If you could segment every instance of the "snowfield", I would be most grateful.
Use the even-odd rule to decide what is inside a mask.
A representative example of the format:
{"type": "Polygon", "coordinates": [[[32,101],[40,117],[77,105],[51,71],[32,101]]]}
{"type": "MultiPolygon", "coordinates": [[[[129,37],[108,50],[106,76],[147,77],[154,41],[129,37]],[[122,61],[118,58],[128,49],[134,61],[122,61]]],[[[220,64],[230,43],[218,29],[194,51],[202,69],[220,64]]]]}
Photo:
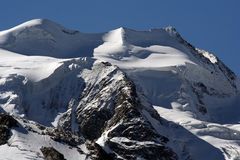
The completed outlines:
{"type": "MultiPolygon", "coordinates": [[[[62,123],[65,116],[71,113],[71,132],[79,132],[78,125],[73,117],[77,114],[76,100],[82,100],[84,105],[89,99],[97,100],[92,102],[83,109],[89,111],[99,105],[105,106],[105,102],[110,102],[112,97],[109,90],[114,89],[120,80],[124,79],[124,73],[136,86],[138,97],[143,104],[147,103],[161,117],[162,121],[158,121],[150,115],[148,109],[143,109],[142,113],[156,131],[170,140],[165,145],[171,148],[181,160],[189,159],[198,160],[236,160],[240,158],[240,81],[236,75],[221,62],[214,54],[196,48],[183,39],[177,31],[171,27],[146,31],[137,31],[125,28],[120,28],[104,33],[83,33],[67,29],[58,24],[47,20],[38,19],[27,22],[8,30],[0,32],[0,111],[9,113],[18,119],[22,126],[31,125],[32,131],[26,131],[23,127],[19,129],[12,129],[12,134],[7,144],[0,145],[0,159],[13,159],[17,156],[19,160],[32,159],[44,159],[39,149],[43,146],[51,146],[63,154],[67,160],[80,159],[88,159],[89,150],[84,143],[76,147],[71,147],[65,144],[52,140],[49,135],[42,135],[35,123],[51,128],[57,127],[62,123]],[[101,79],[110,79],[108,83],[113,83],[102,91],[98,98],[79,96],[85,91],[84,87],[101,86],[101,79]],[[28,119],[27,123],[21,119],[28,119]],[[114,65],[110,67],[108,62],[114,65]],[[77,148],[82,149],[80,153],[77,148]],[[101,63],[105,62],[106,66],[101,63]]],[[[131,141],[126,137],[112,137],[111,142],[123,145],[132,142],[135,146],[152,145],[153,141],[131,141]]],[[[106,144],[109,131],[116,129],[111,127],[96,138],[96,142],[107,153],[114,152],[106,144]]],[[[125,145],[126,149],[133,147],[125,145]]],[[[106,107],[111,111],[111,106],[106,107]]]]}

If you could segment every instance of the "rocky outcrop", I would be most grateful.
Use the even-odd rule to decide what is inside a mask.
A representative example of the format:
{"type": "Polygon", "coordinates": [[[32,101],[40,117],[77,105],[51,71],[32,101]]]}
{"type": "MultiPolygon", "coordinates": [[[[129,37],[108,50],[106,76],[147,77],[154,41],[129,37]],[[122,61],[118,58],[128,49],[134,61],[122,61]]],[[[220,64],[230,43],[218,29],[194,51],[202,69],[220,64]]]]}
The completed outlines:
{"type": "Polygon", "coordinates": [[[146,114],[159,121],[160,117],[155,112],[150,104],[144,104],[140,101],[133,82],[117,68],[112,66],[112,70],[104,77],[99,80],[97,84],[88,84],[82,94],[81,100],[78,105],[77,108],[76,118],[79,125],[79,130],[87,140],[91,140],[93,145],[88,145],[90,150],[92,150],[94,154],[91,155],[92,158],[97,157],[97,159],[136,159],[136,157],[141,157],[147,159],[167,159],[172,160],[177,159],[177,155],[172,150],[166,146],[168,139],[157,132],[147,118],[146,114]],[[117,74],[118,79],[113,79],[113,77],[117,74]]]}
{"type": "Polygon", "coordinates": [[[100,139],[104,137],[105,141],[103,146],[105,149],[107,153],[108,151],[111,155],[114,154],[114,159],[136,159],[136,157],[140,158],[157,160],[166,159],[172,160],[177,159],[177,156],[170,148],[166,147],[167,138],[163,136],[155,130],[151,123],[147,118],[146,115],[148,115],[159,120],[160,120],[160,117],[155,117],[154,110],[145,106],[139,101],[138,96],[136,92],[134,84],[130,80],[125,79],[125,88],[127,85],[127,89],[120,90],[120,91],[115,102],[115,113],[109,121],[108,120],[107,130],[100,139]],[[123,158],[117,158],[121,156],[123,158]]]}
{"type": "Polygon", "coordinates": [[[63,157],[65,156],[52,147],[43,147],[40,149],[44,157],[44,160],[67,160],[63,157]]]}
{"type": "Polygon", "coordinates": [[[11,135],[11,131],[10,131],[12,127],[17,127],[18,122],[11,116],[7,114],[3,113],[0,113],[0,145],[6,144],[11,135]]]}
{"type": "Polygon", "coordinates": [[[0,145],[6,144],[10,136],[10,132],[9,128],[8,128],[5,126],[0,125],[0,145]]]}
{"type": "Polygon", "coordinates": [[[106,153],[100,145],[94,142],[88,141],[86,143],[87,148],[88,148],[90,153],[89,153],[88,157],[93,160],[113,160],[114,158],[114,154],[112,154],[106,153]]]}
{"type": "Polygon", "coordinates": [[[5,126],[9,128],[16,127],[18,126],[18,122],[11,116],[5,113],[0,113],[0,125],[5,126]]]}
{"type": "Polygon", "coordinates": [[[176,154],[165,144],[168,142],[168,138],[164,136],[153,127],[147,116],[148,116],[157,121],[161,121],[159,116],[148,102],[142,102],[139,97],[136,90],[135,85],[119,68],[108,63],[101,63],[92,66],[91,70],[84,70],[81,72],[81,76],[84,81],[84,88],[79,97],[72,98],[68,105],[68,110],[59,118],[57,129],[46,129],[45,134],[50,135],[53,140],[59,142],[67,144],[74,147],[85,143],[91,154],[87,155],[92,159],[119,159],[120,156],[123,159],[134,159],[134,157],[141,157],[147,159],[177,159],[176,154]]]}
{"type": "Polygon", "coordinates": [[[44,133],[50,136],[53,140],[58,142],[67,144],[68,145],[73,147],[77,147],[79,145],[84,143],[84,139],[80,136],[74,135],[75,134],[71,132],[66,130],[67,131],[57,129],[55,128],[49,128],[51,129],[47,129],[44,133]]]}

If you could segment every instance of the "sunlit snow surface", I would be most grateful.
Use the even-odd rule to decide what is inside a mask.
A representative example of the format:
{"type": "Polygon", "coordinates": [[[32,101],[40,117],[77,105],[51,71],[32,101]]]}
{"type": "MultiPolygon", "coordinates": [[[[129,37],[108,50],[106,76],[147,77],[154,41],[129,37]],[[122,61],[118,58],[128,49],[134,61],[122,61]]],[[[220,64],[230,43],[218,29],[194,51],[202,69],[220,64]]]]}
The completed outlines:
{"type": "Polygon", "coordinates": [[[24,56],[0,49],[0,58],[1,56],[0,62],[1,66],[0,71],[0,75],[2,78],[7,76],[10,75],[16,74],[21,75],[25,77],[34,82],[39,81],[49,76],[53,73],[55,69],[59,67],[61,64],[59,59],[51,58],[52,57],[35,56],[31,57],[27,56],[24,56]]]}
{"type": "MultiPolygon", "coordinates": [[[[0,104],[1,108],[8,112],[22,115],[16,106],[14,106],[15,101],[8,103],[5,102],[8,96],[17,101],[16,94],[11,90],[6,89],[5,83],[15,75],[21,76],[32,83],[38,83],[49,77],[54,76],[50,83],[50,87],[61,76],[67,73],[59,72],[66,62],[71,67],[87,67],[84,65],[77,65],[73,60],[68,58],[86,56],[95,58],[102,61],[106,61],[118,66],[132,79],[137,86],[139,93],[143,93],[152,104],[155,110],[159,113],[161,117],[176,124],[181,127],[172,126],[171,130],[166,130],[166,135],[172,142],[168,144],[177,152],[180,159],[184,159],[188,156],[195,160],[201,160],[224,159],[240,159],[240,103],[239,88],[234,88],[234,86],[222,71],[217,66],[218,60],[213,54],[200,50],[199,51],[208,63],[204,62],[194,55],[189,47],[179,41],[179,38],[173,29],[169,28],[163,29],[156,29],[148,31],[136,31],[124,28],[120,28],[106,33],[96,34],[87,34],[64,29],[63,27],[47,20],[33,20],[9,30],[0,32],[0,76],[0,104]],[[195,83],[201,83],[208,89],[210,93],[202,93],[201,100],[207,109],[207,113],[203,114],[199,112],[196,106],[197,98],[192,88],[195,83]],[[187,129],[190,133],[186,133],[180,127],[187,129]],[[184,147],[184,151],[179,149],[184,147]],[[198,140],[200,139],[207,143],[198,140]]],[[[75,151],[66,149],[60,144],[56,144],[50,141],[47,137],[41,136],[40,137],[32,133],[27,135],[15,131],[9,143],[15,144],[27,150],[31,150],[34,152],[29,152],[14,147],[0,146],[0,159],[14,159],[8,155],[18,155],[20,159],[32,158],[40,153],[35,153],[42,144],[47,144],[51,143],[64,153],[65,157],[70,160],[74,159],[71,155],[76,155],[75,151]],[[27,148],[29,143],[32,148],[27,148]],[[34,140],[39,138],[39,142],[34,140]]],[[[54,113],[55,117],[51,117],[46,123],[55,125],[61,115],[61,108],[58,113],[54,113]]],[[[39,122],[45,118],[40,115],[35,119],[39,122]]],[[[43,99],[44,95],[40,93],[38,99],[43,99]]],[[[88,74],[82,75],[87,80],[89,79],[88,74]]],[[[43,82],[38,89],[46,87],[43,82]]],[[[80,64],[85,63],[93,63],[81,60],[80,64]]],[[[40,102],[34,102],[37,106],[40,102]]]]}
{"type": "MultiPolygon", "coordinates": [[[[239,144],[240,140],[240,109],[239,96],[225,78],[219,73],[212,73],[210,69],[203,64],[191,54],[189,50],[184,47],[179,45],[174,39],[169,39],[169,35],[165,35],[164,30],[158,30],[157,35],[164,40],[156,43],[150,32],[144,32],[147,38],[152,37],[151,41],[146,45],[137,42],[139,37],[144,35],[143,31],[138,33],[141,35],[135,34],[135,38],[131,39],[129,44],[128,37],[129,32],[137,32],[126,30],[121,28],[107,33],[104,37],[105,42],[94,50],[94,57],[109,62],[118,66],[123,69],[139,88],[139,91],[143,91],[151,102],[158,113],[165,119],[173,122],[182,126],[188,130],[194,135],[210,144],[208,145],[198,142],[197,138],[192,138],[181,129],[173,128],[170,132],[174,132],[175,134],[166,133],[168,137],[180,145],[185,146],[192,158],[193,159],[223,159],[222,154],[225,155],[225,159],[236,159],[240,158],[240,148],[239,144]],[[194,95],[188,91],[192,89],[188,85],[195,82],[200,82],[219,93],[219,95],[211,96],[204,94],[203,100],[207,108],[208,113],[204,115],[199,114],[194,107],[194,95]],[[220,149],[219,152],[215,152],[215,147],[220,149]],[[219,96],[222,95],[226,94],[228,96],[219,96]],[[176,136],[177,133],[182,136],[176,136]]],[[[216,57],[210,53],[202,51],[204,57],[208,58],[211,63],[217,63],[216,57]]],[[[186,156],[182,150],[177,153],[185,160],[186,156]]],[[[178,147],[174,147],[178,150],[178,147]]]]}

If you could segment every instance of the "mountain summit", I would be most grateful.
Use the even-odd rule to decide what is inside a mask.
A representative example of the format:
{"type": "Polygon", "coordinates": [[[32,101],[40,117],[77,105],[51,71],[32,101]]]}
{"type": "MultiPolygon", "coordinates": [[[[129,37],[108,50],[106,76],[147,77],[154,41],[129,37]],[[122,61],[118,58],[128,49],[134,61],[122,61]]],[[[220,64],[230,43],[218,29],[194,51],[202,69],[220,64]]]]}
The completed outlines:
{"type": "Polygon", "coordinates": [[[213,54],[195,47],[189,43],[172,27],[139,31],[122,27],[105,33],[84,33],[66,28],[54,22],[44,19],[35,19],[27,22],[5,31],[0,31],[0,159],[25,159],[47,160],[104,159],[139,160],[137,159],[166,160],[186,159],[201,160],[225,159],[227,160],[240,159],[239,145],[240,135],[239,125],[240,121],[240,87],[239,78],[218,58],[213,54]]]}

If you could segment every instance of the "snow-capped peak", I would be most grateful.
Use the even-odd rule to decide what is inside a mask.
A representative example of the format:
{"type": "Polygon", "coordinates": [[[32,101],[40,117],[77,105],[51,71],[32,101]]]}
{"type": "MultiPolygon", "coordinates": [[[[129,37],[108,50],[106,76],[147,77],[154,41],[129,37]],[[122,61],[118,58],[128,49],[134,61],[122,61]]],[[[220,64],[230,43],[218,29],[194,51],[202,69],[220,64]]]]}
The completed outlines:
{"type": "Polygon", "coordinates": [[[41,55],[48,56],[65,58],[83,56],[91,56],[94,47],[98,46],[102,41],[102,36],[97,34],[91,34],[81,33],[77,31],[67,29],[56,23],[49,20],[43,19],[36,19],[24,23],[5,31],[0,31],[0,48],[7,49],[7,50],[19,53],[26,55],[41,55]]]}
{"type": "Polygon", "coordinates": [[[121,28],[116,29],[112,31],[111,31],[103,36],[103,40],[106,42],[117,44],[119,44],[123,45],[125,40],[124,37],[125,32],[124,28],[120,27],[121,28]]]}
{"type": "MultiPolygon", "coordinates": [[[[9,149],[16,155],[23,157],[32,157],[41,160],[51,145],[63,153],[67,160],[89,158],[98,156],[103,159],[113,158],[128,159],[158,159],[163,158],[172,160],[179,159],[209,160],[214,159],[239,159],[240,155],[238,142],[240,138],[239,123],[240,119],[239,98],[239,78],[213,54],[196,48],[182,38],[175,28],[169,27],[144,31],[139,31],[122,27],[105,33],[85,33],[69,30],[58,24],[49,20],[41,19],[35,19],[27,22],[5,31],[0,31],[0,111],[13,114],[20,124],[19,129],[12,128],[13,136],[3,141],[0,135],[0,142],[9,143],[0,147],[0,158],[9,159],[9,154],[2,154],[9,149]],[[30,142],[34,139],[40,140],[36,142],[30,142]],[[45,150],[40,154],[40,150],[45,150]]],[[[0,123],[0,131],[7,128],[0,123]]],[[[51,149],[55,154],[57,150],[51,149]]]]}
{"type": "Polygon", "coordinates": [[[2,34],[8,34],[8,33],[16,35],[21,34],[18,32],[25,32],[23,31],[32,28],[37,28],[53,34],[53,33],[60,32],[64,32],[66,29],[66,32],[75,32],[65,28],[59,24],[56,23],[50,20],[46,19],[34,19],[32,20],[31,20],[16,26],[17,27],[14,27],[5,31],[0,32],[2,34]]]}

